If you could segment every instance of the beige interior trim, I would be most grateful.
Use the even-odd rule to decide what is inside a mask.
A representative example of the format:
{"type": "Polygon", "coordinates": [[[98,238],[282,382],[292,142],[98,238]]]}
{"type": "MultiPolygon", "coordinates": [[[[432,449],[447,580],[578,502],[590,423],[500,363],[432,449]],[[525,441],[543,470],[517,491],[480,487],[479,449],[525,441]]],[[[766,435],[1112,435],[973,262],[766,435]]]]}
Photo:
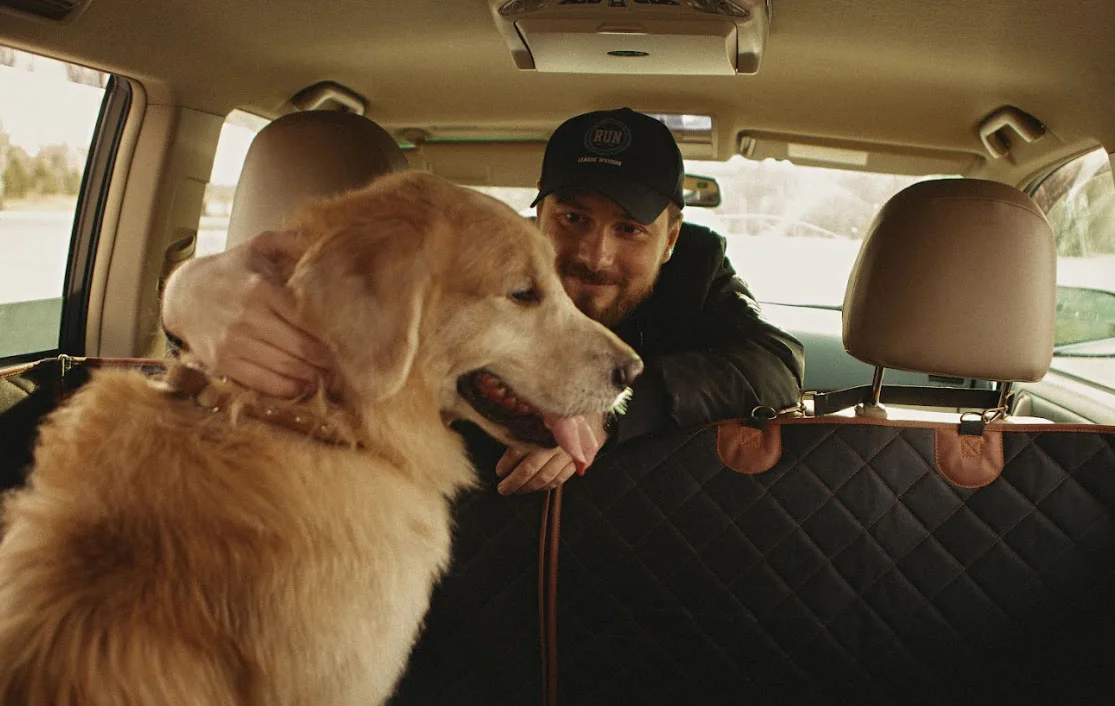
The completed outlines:
{"type": "Polygon", "coordinates": [[[92,356],[106,355],[101,350],[102,331],[105,313],[105,300],[111,259],[120,222],[127,182],[132,166],[148,104],[147,95],[143,85],[138,81],[123,79],[128,81],[132,91],[132,101],[125,122],[118,149],[104,209],[91,278],[85,342],[86,354],[92,356]]]}
{"type": "Polygon", "coordinates": [[[159,315],[157,288],[166,246],[183,230],[196,230],[202,205],[204,190],[210,176],[216,147],[224,116],[165,105],[149,105],[142,121],[115,233],[101,314],[100,354],[110,356],[146,355],[158,341],[159,315]]]}
{"type": "Polygon", "coordinates": [[[788,160],[800,165],[899,174],[924,175],[968,175],[981,168],[985,160],[984,155],[972,152],[924,149],[906,146],[770,132],[747,130],[739,134],[737,141],[740,154],[753,160],[773,159],[788,160]]]}
{"type": "Polygon", "coordinates": [[[407,158],[413,168],[431,172],[455,182],[472,186],[534,186],[538,180],[545,146],[545,142],[515,142],[511,143],[427,143],[407,153],[407,158]]]}
{"type": "MultiPolygon", "coordinates": [[[[224,116],[234,106],[271,118],[289,107],[290,96],[320,80],[337,80],[369,100],[369,115],[391,132],[420,127],[436,135],[444,128],[520,125],[550,129],[577,112],[620,105],[651,111],[670,107],[716,116],[722,140],[713,148],[717,159],[727,159],[737,148],[730,136],[749,129],[974,153],[983,151],[977,128],[986,117],[1007,104],[1034,116],[1049,130],[1045,136],[987,164],[977,176],[1014,184],[1088,142],[1115,146],[1115,92],[1110,91],[1110,38],[1103,30],[1115,21],[1115,3],[1039,3],[1032,0],[1004,0],[951,4],[926,22],[925,3],[918,0],[863,0],[853,3],[776,2],[760,72],[753,76],[705,76],[558,74],[518,69],[489,7],[482,3],[411,2],[399,3],[320,0],[310,18],[301,3],[232,3],[222,0],[137,5],[127,0],[94,0],[74,21],[57,25],[13,12],[0,12],[0,43],[47,54],[134,78],[145,83],[150,101],[224,116]],[[206,37],[219,51],[199,50],[198,37],[206,37]]],[[[550,4],[547,11],[580,12],[550,4]]]]}

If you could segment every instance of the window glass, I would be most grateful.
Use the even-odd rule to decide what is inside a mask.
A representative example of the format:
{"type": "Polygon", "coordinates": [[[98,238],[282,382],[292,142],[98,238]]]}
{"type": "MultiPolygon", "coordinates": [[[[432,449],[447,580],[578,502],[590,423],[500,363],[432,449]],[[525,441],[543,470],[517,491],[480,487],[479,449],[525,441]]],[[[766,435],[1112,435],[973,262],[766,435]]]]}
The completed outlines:
{"type": "Polygon", "coordinates": [[[1115,189],[1109,156],[1104,150],[1098,149],[1063,166],[1044,179],[1033,193],[1034,199],[1047,215],[1056,239],[1058,258],[1057,274],[1058,288],[1053,369],[1115,391],[1115,189]]]}
{"type": "Polygon", "coordinates": [[[85,166],[109,76],[98,71],[0,46],[0,159],[0,358],[55,350],[58,345],[65,277],[78,195],[85,166]]]}
{"type": "Polygon", "coordinates": [[[708,226],[726,237],[728,258],[760,302],[837,309],[842,306],[845,289],[861,243],[875,215],[889,198],[914,182],[936,177],[914,177],[795,165],[789,161],[769,160],[757,161],[735,156],[726,161],[686,161],[687,172],[713,177],[720,183],[722,203],[716,208],[685,208],[685,220],[708,226]]]}
{"type": "Polygon", "coordinates": [[[234,194],[248,149],[254,137],[270,121],[259,116],[239,110],[233,110],[226,118],[221,131],[210,178],[204,197],[203,210],[199,222],[197,243],[194,256],[199,257],[223,251],[226,245],[228,225],[234,194]]]}
{"type": "MultiPolygon", "coordinates": [[[[682,211],[685,221],[709,227],[726,238],[729,260],[761,302],[836,309],[841,308],[846,284],[862,240],[876,213],[891,196],[912,183],[933,177],[915,177],[800,166],[787,161],[756,161],[734,156],[725,162],[686,160],[686,173],[712,177],[720,184],[721,204],[714,208],[688,206],[682,211]]],[[[533,188],[484,187],[479,190],[501,199],[527,217],[535,213],[529,205],[538,192],[533,188]]]]}

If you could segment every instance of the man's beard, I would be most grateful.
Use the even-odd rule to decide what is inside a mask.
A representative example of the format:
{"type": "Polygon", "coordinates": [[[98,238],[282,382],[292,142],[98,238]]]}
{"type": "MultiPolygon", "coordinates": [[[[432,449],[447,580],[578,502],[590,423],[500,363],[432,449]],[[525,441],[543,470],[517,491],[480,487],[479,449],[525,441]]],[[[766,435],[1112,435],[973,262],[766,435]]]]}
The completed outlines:
{"type": "Polygon", "coordinates": [[[595,285],[609,285],[618,287],[616,298],[602,308],[597,305],[591,292],[583,292],[571,297],[577,308],[590,318],[611,329],[619,323],[651,294],[655,283],[653,280],[634,290],[616,278],[590,269],[582,263],[568,262],[558,262],[558,273],[564,278],[569,278],[595,285]]]}

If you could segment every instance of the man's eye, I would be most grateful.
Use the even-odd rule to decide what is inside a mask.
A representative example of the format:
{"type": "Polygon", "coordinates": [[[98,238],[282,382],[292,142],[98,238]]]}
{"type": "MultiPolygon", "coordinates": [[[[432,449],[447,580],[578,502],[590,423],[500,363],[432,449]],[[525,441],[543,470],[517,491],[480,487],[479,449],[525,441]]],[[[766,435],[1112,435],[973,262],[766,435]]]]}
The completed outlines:
{"type": "Polygon", "coordinates": [[[633,224],[628,223],[619,226],[619,230],[622,234],[627,235],[635,235],[643,232],[642,228],[633,224]]]}
{"type": "Polygon", "coordinates": [[[513,291],[508,297],[517,303],[524,304],[535,304],[540,302],[542,297],[541,293],[537,287],[532,286],[513,291]]]}
{"type": "Polygon", "coordinates": [[[567,212],[563,215],[563,219],[567,222],[572,224],[576,224],[580,223],[584,220],[584,216],[582,214],[574,212],[567,212]]]}

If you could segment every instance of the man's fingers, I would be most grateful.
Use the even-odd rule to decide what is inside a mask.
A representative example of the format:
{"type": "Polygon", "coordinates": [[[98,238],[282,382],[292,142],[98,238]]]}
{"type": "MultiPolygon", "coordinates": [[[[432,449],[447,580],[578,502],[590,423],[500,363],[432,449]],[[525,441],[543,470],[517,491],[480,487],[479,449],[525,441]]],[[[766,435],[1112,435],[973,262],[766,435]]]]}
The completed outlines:
{"type": "Polygon", "coordinates": [[[265,299],[266,306],[276,317],[266,319],[260,326],[258,335],[273,345],[301,359],[309,364],[325,370],[331,366],[332,358],[330,351],[324,344],[305,330],[297,314],[297,306],[292,294],[284,288],[261,282],[257,295],[265,299]]]}
{"type": "Polygon", "coordinates": [[[298,361],[308,368],[324,373],[331,368],[331,355],[326,347],[310,335],[280,318],[271,318],[251,324],[252,331],[243,331],[240,335],[249,335],[254,339],[262,342],[281,352],[283,357],[298,361]]]}
{"type": "Polygon", "coordinates": [[[257,366],[283,376],[300,380],[304,383],[311,383],[324,373],[319,369],[290,354],[282,347],[272,344],[268,335],[259,333],[252,325],[244,323],[227,330],[220,337],[213,340],[205,348],[199,348],[197,352],[204,363],[220,374],[231,375],[231,367],[242,361],[250,362],[257,366]]]}
{"type": "Polygon", "coordinates": [[[554,456],[548,461],[526,482],[515,492],[526,493],[545,489],[557,482],[567,472],[571,476],[574,470],[574,464],[570,456],[564,452],[554,456]]]}
{"type": "Polygon", "coordinates": [[[559,487],[569,480],[572,476],[576,474],[576,467],[574,463],[570,463],[562,469],[561,473],[544,488],[546,490],[552,490],[559,487]]]}
{"type": "Polygon", "coordinates": [[[296,304],[291,293],[283,288],[274,293],[270,303],[272,309],[287,325],[284,330],[286,342],[290,351],[312,364],[321,367],[328,367],[332,361],[332,356],[327,346],[305,330],[297,314],[296,304]]]}
{"type": "Polygon", "coordinates": [[[566,465],[572,465],[572,459],[567,453],[560,449],[530,451],[519,463],[512,472],[507,475],[497,488],[501,494],[528,492],[541,489],[547,485],[560,475],[566,465]]]}
{"type": "Polygon", "coordinates": [[[246,360],[277,375],[300,381],[304,386],[315,385],[326,376],[326,371],[289,354],[286,350],[259,338],[242,338],[232,358],[246,360]]]}
{"type": "Polygon", "coordinates": [[[306,383],[300,380],[286,377],[249,360],[241,359],[235,359],[228,364],[222,372],[230,378],[247,387],[271,396],[283,398],[294,398],[306,392],[306,383]]]}
{"type": "Polygon", "coordinates": [[[519,488],[529,480],[542,464],[543,462],[533,455],[528,455],[517,464],[503,479],[497,486],[497,491],[504,495],[517,492],[519,488]]]}
{"type": "Polygon", "coordinates": [[[497,463],[495,470],[498,477],[502,478],[519,464],[521,460],[530,451],[524,447],[509,446],[503,455],[497,463]]]}
{"type": "Polygon", "coordinates": [[[530,450],[518,463],[511,472],[507,474],[497,487],[498,492],[502,494],[508,494],[517,492],[537,473],[544,467],[554,454],[553,450],[530,450]]]}

